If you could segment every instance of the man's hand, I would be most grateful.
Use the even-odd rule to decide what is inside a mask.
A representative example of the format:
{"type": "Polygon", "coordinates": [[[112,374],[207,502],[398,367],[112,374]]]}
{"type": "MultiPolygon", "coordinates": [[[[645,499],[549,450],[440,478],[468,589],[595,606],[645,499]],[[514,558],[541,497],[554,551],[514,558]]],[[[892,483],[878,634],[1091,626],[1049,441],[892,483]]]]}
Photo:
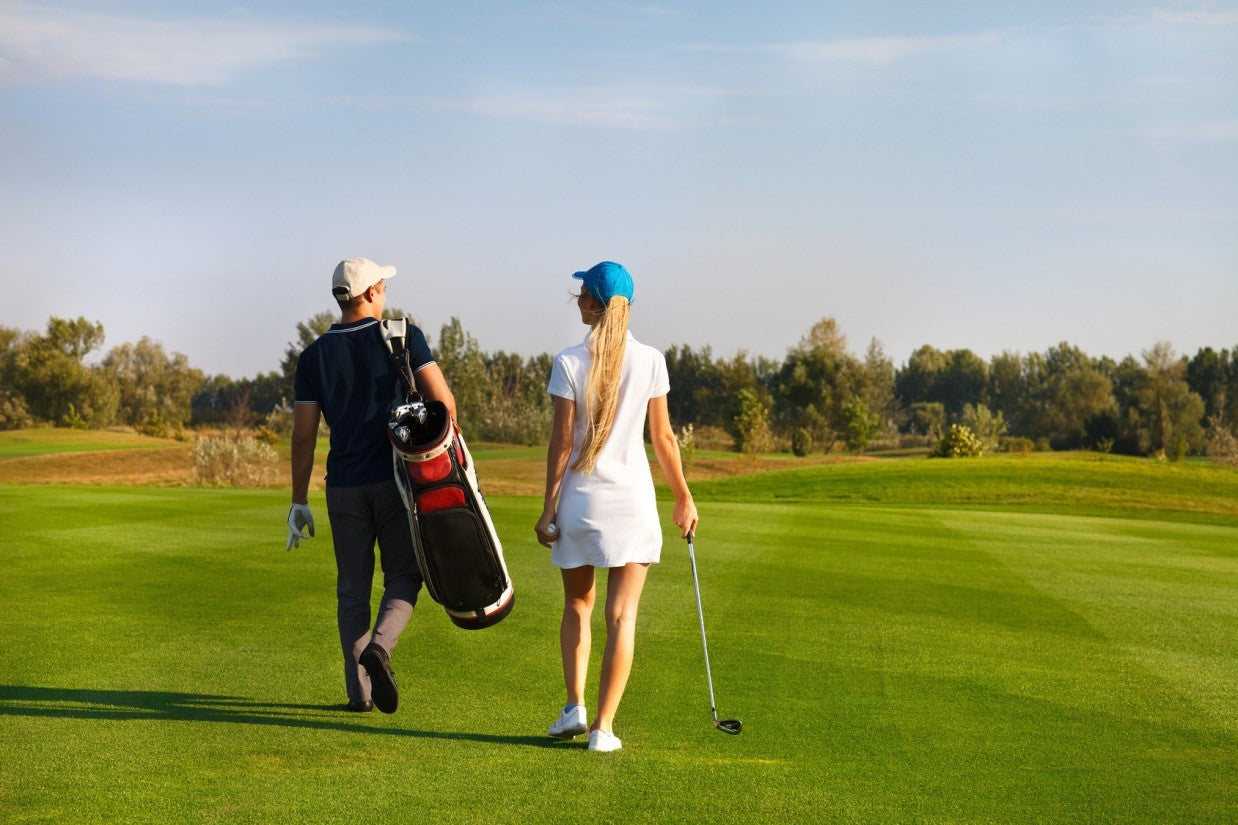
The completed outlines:
{"type": "Polygon", "coordinates": [[[288,551],[299,547],[300,540],[306,537],[301,530],[308,526],[308,537],[312,538],[315,534],[314,520],[308,503],[293,503],[288,514],[287,522],[289,527],[286,549],[288,551]]]}

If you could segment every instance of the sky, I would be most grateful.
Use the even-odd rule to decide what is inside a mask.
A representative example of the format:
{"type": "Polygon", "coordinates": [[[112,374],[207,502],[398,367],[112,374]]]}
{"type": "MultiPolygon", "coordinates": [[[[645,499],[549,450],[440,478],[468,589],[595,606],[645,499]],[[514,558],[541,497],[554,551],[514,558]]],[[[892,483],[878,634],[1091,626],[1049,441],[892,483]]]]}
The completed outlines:
{"type": "Polygon", "coordinates": [[[635,276],[632,333],[660,350],[677,343],[779,359],[822,317],[833,316],[857,355],[875,338],[898,366],[922,344],[980,354],[1042,351],[1063,341],[1119,359],[1168,340],[1180,353],[1238,345],[1238,2],[747,2],[81,2],[0,2],[0,326],[42,332],[50,315],[102,322],[108,348],[148,336],[208,373],[243,378],[276,369],[298,323],[334,307],[329,278],[339,259],[361,256],[398,267],[387,300],[417,319],[432,340],[454,315],[485,352],[553,353],[581,339],[570,274],[602,260],[622,261],[635,276]]]}

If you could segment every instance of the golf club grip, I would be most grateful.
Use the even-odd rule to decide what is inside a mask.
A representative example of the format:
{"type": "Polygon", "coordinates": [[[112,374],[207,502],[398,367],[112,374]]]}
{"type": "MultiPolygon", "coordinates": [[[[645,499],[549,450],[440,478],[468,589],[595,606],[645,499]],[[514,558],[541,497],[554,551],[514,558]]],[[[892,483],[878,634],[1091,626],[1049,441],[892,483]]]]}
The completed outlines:
{"type": "Polygon", "coordinates": [[[690,545],[694,539],[694,530],[689,530],[686,536],[686,540],[690,545]]]}

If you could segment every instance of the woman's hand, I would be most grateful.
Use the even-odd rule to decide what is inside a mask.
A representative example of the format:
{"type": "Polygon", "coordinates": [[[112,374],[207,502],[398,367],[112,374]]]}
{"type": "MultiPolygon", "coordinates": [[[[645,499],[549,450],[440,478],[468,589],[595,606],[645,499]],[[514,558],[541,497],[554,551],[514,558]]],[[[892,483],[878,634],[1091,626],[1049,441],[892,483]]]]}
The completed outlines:
{"type": "Polygon", "coordinates": [[[689,496],[676,502],[673,512],[673,521],[681,530],[681,537],[686,538],[690,532],[695,532],[699,519],[697,509],[692,498],[689,496]]]}
{"type": "Polygon", "coordinates": [[[551,511],[544,511],[534,528],[539,544],[549,549],[559,536],[555,522],[555,513],[552,509],[551,511]]]}

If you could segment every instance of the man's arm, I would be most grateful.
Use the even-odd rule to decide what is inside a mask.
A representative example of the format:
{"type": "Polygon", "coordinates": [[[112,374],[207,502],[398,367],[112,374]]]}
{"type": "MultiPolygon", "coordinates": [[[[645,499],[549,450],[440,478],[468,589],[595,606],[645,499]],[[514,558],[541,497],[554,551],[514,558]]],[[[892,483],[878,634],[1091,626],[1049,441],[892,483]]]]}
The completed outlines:
{"type": "Polygon", "coordinates": [[[318,403],[295,403],[291,442],[292,503],[307,503],[308,490],[313,468],[320,413],[320,409],[318,403]]]}
{"type": "Polygon", "coordinates": [[[453,422],[457,422],[457,411],[454,396],[441,370],[436,363],[429,363],[417,370],[415,376],[417,388],[426,399],[440,401],[445,405],[453,422]]]}

